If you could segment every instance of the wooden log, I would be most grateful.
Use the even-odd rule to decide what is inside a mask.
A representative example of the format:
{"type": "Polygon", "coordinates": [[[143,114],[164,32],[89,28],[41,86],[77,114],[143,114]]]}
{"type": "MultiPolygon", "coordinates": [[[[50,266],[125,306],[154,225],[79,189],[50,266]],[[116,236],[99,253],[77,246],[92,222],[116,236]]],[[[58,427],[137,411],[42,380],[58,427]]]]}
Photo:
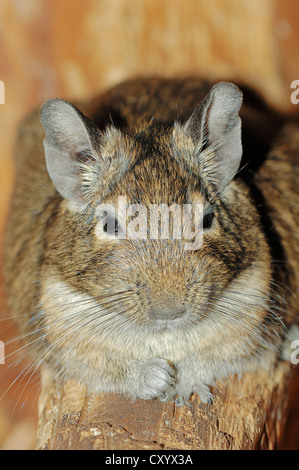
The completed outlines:
{"type": "Polygon", "coordinates": [[[219,384],[214,389],[215,399],[213,405],[201,404],[197,396],[191,396],[190,406],[178,407],[173,403],[162,403],[156,400],[150,401],[138,400],[134,402],[127,396],[115,394],[88,395],[84,386],[68,381],[64,385],[54,381],[48,372],[43,371],[43,384],[39,402],[39,415],[37,449],[42,450],[172,450],[230,450],[277,449],[282,438],[288,403],[290,379],[293,372],[287,363],[280,363],[276,370],[270,374],[264,371],[256,374],[246,374],[240,380],[236,377],[219,384]]]}

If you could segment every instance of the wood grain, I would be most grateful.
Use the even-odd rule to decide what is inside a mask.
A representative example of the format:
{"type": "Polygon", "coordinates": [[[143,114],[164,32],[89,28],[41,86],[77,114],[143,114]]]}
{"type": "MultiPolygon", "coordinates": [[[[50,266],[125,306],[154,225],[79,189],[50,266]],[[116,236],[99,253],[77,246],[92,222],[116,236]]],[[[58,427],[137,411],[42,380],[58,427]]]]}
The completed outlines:
{"type": "Polygon", "coordinates": [[[282,437],[286,417],[288,390],[291,372],[287,364],[282,363],[272,375],[261,372],[255,375],[247,374],[240,380],[236,378],[229,382],[219,384],[214,391],[215,397],[213,405],[201,404],[197,396],[192,396],[190,405],[179,408],[173,403],[162,403],[156,400],[152,401],[138,400],[134,402],[123,395],[113,394],[87,395],[85,387],[69,381],[64,385],[54,382],[49,374],[44,371],[43,386],[39,402],[39,417],[37,449],[44,450],[112,450],[155,450],[201,450],[276,449],[282,437]]]}

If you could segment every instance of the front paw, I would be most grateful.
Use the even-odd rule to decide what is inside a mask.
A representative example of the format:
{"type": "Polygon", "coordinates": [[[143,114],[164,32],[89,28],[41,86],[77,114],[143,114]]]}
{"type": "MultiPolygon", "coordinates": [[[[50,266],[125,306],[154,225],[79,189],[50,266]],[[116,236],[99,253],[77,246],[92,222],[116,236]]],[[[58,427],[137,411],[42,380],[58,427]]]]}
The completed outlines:
{"type": "Polygon", "coordinates": [[[177,388],[177,396],[175,402],[176,406],[184,406],[185,404],[189,404],[189,400],[192,393],[196,393],[199,397],[202,403],[212,404],[214,398],[210,390],[209,386],[202,383],[197,383],[190,387],[186,386],[179,385],[177,388]]]}
{"type": "Polygon", "coordinates": [[[139,398],[147,400],[158,398],[162,401],[169,401],[175,394],[176,369],[166,360],[161,358],[154,357],[146,361],[143,365],[141,371],[140,380],[141,380],[138,394],[139,398]]]}

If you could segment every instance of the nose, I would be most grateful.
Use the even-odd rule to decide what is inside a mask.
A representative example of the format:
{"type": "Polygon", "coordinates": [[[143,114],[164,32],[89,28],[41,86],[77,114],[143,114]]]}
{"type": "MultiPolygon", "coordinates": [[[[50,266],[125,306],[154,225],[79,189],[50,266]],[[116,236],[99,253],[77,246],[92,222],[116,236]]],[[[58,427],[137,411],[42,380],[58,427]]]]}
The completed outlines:
{"type": "Polygon", "coordinates": [[[162,305],[158,307],[151,307],[149,313],[149,317],[156,320],[172,320],[177,319],[181,317],[185,314],[186,310],[186,308],[182,306],[164,306],[162,305]]]}

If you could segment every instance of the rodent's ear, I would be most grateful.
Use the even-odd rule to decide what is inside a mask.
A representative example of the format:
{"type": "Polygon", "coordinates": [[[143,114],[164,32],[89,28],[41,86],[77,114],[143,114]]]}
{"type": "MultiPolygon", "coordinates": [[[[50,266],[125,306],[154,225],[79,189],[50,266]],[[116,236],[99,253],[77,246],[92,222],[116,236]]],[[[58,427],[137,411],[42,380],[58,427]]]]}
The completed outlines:
{"type": "Polygon", "coordinates": [[[242,154],[241,129],[241,120],[239,116],[239,112],[242,104],[243,95],[240,89],[232,83],[228,82],[220,82],[212,87],[210,92],[195,110],[190,118],[185,124],[184,129],[191,137],[196,147],[196,153],[199,159],[207,160],[202,162],[206,174],[210,174],[210,180],[216,185],[218,192],[233,179],[240,165],[242,154]]]}
{"type": "Polygon", "coordinates": [[[91,121],[70,103],[61,99],[52,99],[43,104],[41,111],[41,120],[47,136],[44,140],[45,155],[48,172],[58,192],[64,197],[82,204],[86,203],[83,192],[81,177],[81,163],[95,155],[95,148],[99,133],[91,121]]]}

